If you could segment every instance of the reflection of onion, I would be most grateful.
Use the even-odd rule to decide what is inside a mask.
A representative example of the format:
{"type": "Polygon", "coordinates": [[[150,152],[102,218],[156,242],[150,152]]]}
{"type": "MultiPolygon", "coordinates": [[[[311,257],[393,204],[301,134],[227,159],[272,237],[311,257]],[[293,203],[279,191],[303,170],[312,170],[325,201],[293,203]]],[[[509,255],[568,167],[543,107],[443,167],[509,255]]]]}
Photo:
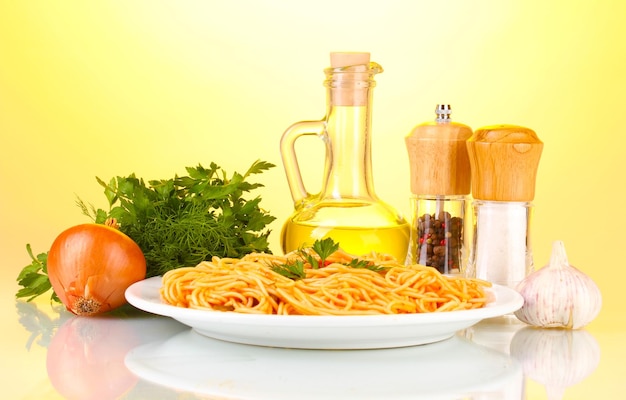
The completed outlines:
{"type": "Polygon", "coordinates": [[[549,399],[561,399],[566,388],[580,382],[593,372],[598,366],[600,358],[600,348],[594,337],[586,331],[580,330],[542,329],[527,327],[518,331],[513,338],[511,344],[511,355],[518,359],[522,364],[525,375],[535,381],[545,385],[549,399]]]}
{"type": "Polygon", "coordinates": [[[135,385],[137,378],[125,367],[124,359],[128,351],[138,344],[138,340],[128,322],[121,319],[100,317],[75,317],[66,321],[59,329],[52,339],[48,348],[47,359],[47,369],[50,380],[55,389],[67,399],[112,399],[118,397],[135,385]]]}

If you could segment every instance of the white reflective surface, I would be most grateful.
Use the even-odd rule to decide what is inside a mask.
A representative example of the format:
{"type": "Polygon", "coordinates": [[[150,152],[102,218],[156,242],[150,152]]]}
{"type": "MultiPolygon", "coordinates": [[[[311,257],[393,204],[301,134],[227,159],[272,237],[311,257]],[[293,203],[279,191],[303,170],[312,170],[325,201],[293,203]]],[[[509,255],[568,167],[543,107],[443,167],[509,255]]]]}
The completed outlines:
{"type": "Polygon", "coordinates": [[[357,350],[311,350],[278,348],[240,344],[209,338],[170,318],[152,315],[128,306],[106,317],[80,318],[41,302],[29,303],[16,301],[13,320],[7,319],[9,329],[19,329],[22,334],[20,341],[13,341],[12,351],[5,351],[4,376],[11,378],[4,390],[6,398],[29,399],[282,399],[290,398],[307,399],[516,399],[584,399],[594,390],[608,390],[612,393],[623,384],[611,379],[613,360],[621,359],[624,335],[618,332],[599,332],[599,339],[587,330],[571,331],[533,329],[520,323],[510,316],[487,319],[444,340],[426,345],[387,349],[357,350]],[[27,376],[17,372],[22,366],[28,370],[27,376]],[[18,384],[21,378],[35,384],[30,385],[18,384]]]}
{"type": "Polygon", "coordinates": [[[221,341],[202,336],[189,329],[166,340],[154,342],[131,350],[126,357],[126,366],[140,378],[168,387],[223,398],[266,399],[319,399],[323,398],[360,399],[396,398],[401,399],[447,399],[460,398],[472,393],[486,393],[499,394],[498,398],[520,399],[523,382],[521,365],[513,358],[499,352],[475,344],[457,336],[433,344],[393,349],[365,350],[338,350],[315,351],[251,346],[221,341]]]}

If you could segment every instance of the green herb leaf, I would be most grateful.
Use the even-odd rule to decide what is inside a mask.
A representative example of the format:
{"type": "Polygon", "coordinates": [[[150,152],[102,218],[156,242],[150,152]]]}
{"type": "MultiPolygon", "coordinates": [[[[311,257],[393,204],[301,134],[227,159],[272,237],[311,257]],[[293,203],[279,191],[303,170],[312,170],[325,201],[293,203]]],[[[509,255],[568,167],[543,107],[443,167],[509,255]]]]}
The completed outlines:
{"type": "Polygon", "coordinates": [[[339,244],[334,242],[332,238],[329,237],[322,240],[316,240],[311,248],[320,256],[321,261],[322,266],[328,257],[339,249],[339,244]]]}
{"type": "Polygon", "coordinates": [[[266,170],[268,170],[274,167],[275,165],[268,162],[260,161],[262,160],[256,160],[248,170],[245,175],[245,177],[247,177],[252,174],[259,174],[266,170]]]}
{"type": "Polygon", "coordinates": [[[297,280],[302,279],[306,277],[305,269],[304,268],[304,264],[302,260],[296,260],[292,263],[287,263],[279,265],[275,265],[271,267],[272,271],[293,280],[297,280]]]}
{"type": "MultiPolygon", "coordinates": [[[[28,253],[31,258],[32,262],[23,268],[17,278],[18,284],[23,287],[17,291],[16,298],[23,298],[28,297],[27,301],[30,301],[39,296],[47,292],[52,288],[47,275],[47,253],[41,253],[34,257],[30,244],[25,245],[28,253]]],[[[58,296],[52,291],[51,300],[60,302],[58,296]]]]}
{"type": "Polygon", "coordinates": [[[375,272],[381,272],[387,269],[386,267],[379,266],[374,264],[369,261],[359,259],[355,258],[355,259],[350,260],[350,262],[345,265],[355,268],[363,268],[371,270],[375,272]]]}

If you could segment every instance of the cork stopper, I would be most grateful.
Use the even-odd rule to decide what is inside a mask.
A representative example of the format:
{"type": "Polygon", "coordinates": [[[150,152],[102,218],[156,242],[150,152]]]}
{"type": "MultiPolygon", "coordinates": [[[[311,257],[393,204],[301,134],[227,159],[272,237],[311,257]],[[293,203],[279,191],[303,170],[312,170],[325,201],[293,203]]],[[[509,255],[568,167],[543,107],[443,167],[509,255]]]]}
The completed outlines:
{"type": "Polygon", "coordinates": [[[330,52],[331,68],[339,68],[357,65],[367,65],[370,61],[370,53],[366,52],[330,52]]]}
{"type": "Polygon", "coordinates": [[[473,135],[470,126],[450,121],[451,110],[450,105],[437,105],[436,110],[437,117],[435,121],[427,122],[416,126],[405,139],[410,165],[410,171],[411,193],[419,195],[466,195],[470,193],[471,185],[471,173],[466,141],[473,135]]]}
{"type": "Polygon", "coordinates": [[[467,145],[471,165],[472,177],[472,194],[475,199],[491,201],[530,201],[534,200],[537,170],[542,150],[543,144],[534,131],[528,128],[514,125],[495,125],[481,128],[475,131],[473,136],[468,140],[467,145]]]}

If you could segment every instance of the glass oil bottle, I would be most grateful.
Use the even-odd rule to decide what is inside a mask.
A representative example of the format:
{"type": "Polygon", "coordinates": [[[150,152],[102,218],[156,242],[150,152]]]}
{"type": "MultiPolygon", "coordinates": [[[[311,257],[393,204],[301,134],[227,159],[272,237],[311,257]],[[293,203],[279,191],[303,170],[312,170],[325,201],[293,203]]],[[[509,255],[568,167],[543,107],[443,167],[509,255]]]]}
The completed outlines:
{"type": "Polygon", "coordinates": [[[436,119],[416,126],[405,139],[410,165],[411,191],[411,231],[407,259],[407,263],[431,266],[445,274],[459,274],[463,272],[466,262],[465,242],[467,201],[470,190],[471,174],[466,142],[472,135],[471,127],[451,120],[451,106],[442,104],[436,106],[436,119]]]}
{"type": "Polygon", "coordinates": [[[473,220],[473,241],[468,264],[468,276],[484,279],[493,283],[513,288],[534,269],[531,239],[531,227],[536,175],[543,145],[534,131],[528,128],[514,125],[493,125],[476,130],[467,143],[472,172],[473,220]]]}
{"type": "Polygon", "coordinates": [[[343,250],[356,255],[363,255],[373,251],[391,255],[403,263],[406,257],[410,224],[393,207],[379,199],[375,192],[372,175],[371,150],[371,121],[372,91],[376,83],[373,76],[384,71],[380,65],[370,61],[370,53],[331,53],[331,66],[324,70],[326,76],[327,102],[326,115],[322,120],[297,122],[288,128],[282,136],[280,150],[295,209],[282,227],[281,238],[282,250],[286,253],[312,244],[315,240],[331,237],[343,250]],[[305,135],[317,136],[325,145],[325,156],[321,188],[318,193],[308,193],[303,182],[295,149],[296,140],[305,135]]]}

